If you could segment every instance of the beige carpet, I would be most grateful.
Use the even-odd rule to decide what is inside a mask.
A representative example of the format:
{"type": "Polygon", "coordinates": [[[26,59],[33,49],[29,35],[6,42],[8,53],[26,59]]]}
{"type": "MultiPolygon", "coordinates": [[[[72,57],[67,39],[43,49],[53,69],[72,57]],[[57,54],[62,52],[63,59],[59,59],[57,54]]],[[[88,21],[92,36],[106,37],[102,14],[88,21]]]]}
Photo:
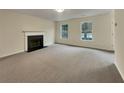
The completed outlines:
{"type": "Polygon", "coordinates": [[[0,60],[0,82],[10,82],[14,83],[21,82],[19,83],[25,82],[25,83],[29,82],[31,83],[36,82],[40,83],[43,82],[47,82],[70,83],[75,83],[75,82],[79,83],[83,83],[83,82],[87,83],[91,82],[89,83],[96,82],[94,83],[105,82],[107,83],[112,82],[114,83],[119,82],[123,82],[120,75],[113,62],[114,62],[114,54],[112,53],[96,50],[86,48],[76,47],[69,46],[56,44],[40,50],[28,53],[22,53],[11,56],[0,60]]]}

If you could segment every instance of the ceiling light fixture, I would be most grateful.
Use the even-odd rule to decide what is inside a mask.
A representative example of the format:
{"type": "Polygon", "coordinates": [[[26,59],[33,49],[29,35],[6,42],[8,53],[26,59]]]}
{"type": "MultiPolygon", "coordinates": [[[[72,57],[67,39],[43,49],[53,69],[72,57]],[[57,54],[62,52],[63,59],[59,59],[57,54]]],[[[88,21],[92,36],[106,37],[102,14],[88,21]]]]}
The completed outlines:
{"type": "Polygon", "coordinates": [[[54,10],[60,13],[61,13],[65,10],[63,9],[56,9],[54,10]]]}

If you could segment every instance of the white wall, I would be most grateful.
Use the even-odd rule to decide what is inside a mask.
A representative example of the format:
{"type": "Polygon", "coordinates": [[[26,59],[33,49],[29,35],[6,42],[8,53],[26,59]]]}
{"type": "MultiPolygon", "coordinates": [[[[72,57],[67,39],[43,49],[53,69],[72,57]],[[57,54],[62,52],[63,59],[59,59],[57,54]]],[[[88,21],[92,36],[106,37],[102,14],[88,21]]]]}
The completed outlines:
{"type": "Polygon", "coordinates": [[[114,37],[115,52],[116,62],[116,64],[120,72],[122,77],[123,77],[123,81],[124,79],[124,10],[115,10],[115,23],[117,23],[117,26],[115,26],[114,37]]]}
{"type": "Polygon", "coordinates": [[[0,10],[0,57],[8,56],[9,55],[20,52],[24,51],[24,33],[21,31],[45,31],[45,35],[46,39],[45,41],[45,45],[49,45],[54,43],[54,22],[48,20],[42,19],[32,16],[24,15],[25,14],[20,14],[13,12],[6,11],[4,10],[0,10]]]}
{"type": "Polygon", "coordinates": [[[109,50],[113,50],[113,44],[112,29],[112,14],[110,13],[106,14],[104,14],[90,17],[86,17],[82,18],[73,19],[57,22],[56,23],[56,35],[55,42],[58,43],[62,43],[66,44],[75,45],[89,47],[103,49],[109,50]],[[84,41],[80,40],[80,33],[81,35],[80,26],[80,22],[84,22],[85,21],[91,21],[93,24],[93,40],[91,41],[84,41]],[[68,40],[64,40],[60,38],[60,25],[62,24],[68,24],[69,26],[69,38],[68,40]]]}

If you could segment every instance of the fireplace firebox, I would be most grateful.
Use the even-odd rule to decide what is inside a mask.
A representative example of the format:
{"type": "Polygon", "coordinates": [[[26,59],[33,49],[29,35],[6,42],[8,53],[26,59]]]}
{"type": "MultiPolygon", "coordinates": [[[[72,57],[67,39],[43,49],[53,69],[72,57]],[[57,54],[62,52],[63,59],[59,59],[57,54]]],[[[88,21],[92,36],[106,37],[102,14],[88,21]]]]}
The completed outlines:
{"type": "Polygon", "coordinates": [[[28,36],[28,52],[34,51],[35,50],[40,49],[44,47],[43,40],[43,35],[34,35],[32,36],[28,36]]]}

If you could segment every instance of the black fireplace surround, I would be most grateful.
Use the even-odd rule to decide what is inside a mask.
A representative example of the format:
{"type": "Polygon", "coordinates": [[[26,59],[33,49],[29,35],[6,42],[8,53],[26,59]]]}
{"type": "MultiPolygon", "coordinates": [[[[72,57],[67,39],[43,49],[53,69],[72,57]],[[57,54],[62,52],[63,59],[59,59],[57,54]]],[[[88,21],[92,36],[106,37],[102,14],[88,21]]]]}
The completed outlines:
{"type": "Polygon", "coordinates": [[[31,36],[28,36],[28,50],[26,51],[30,52],[35,50],[40,49],[44,47],[43,40],[44,42],[43,37],[43,35],[35,35],[31,36]]]}

